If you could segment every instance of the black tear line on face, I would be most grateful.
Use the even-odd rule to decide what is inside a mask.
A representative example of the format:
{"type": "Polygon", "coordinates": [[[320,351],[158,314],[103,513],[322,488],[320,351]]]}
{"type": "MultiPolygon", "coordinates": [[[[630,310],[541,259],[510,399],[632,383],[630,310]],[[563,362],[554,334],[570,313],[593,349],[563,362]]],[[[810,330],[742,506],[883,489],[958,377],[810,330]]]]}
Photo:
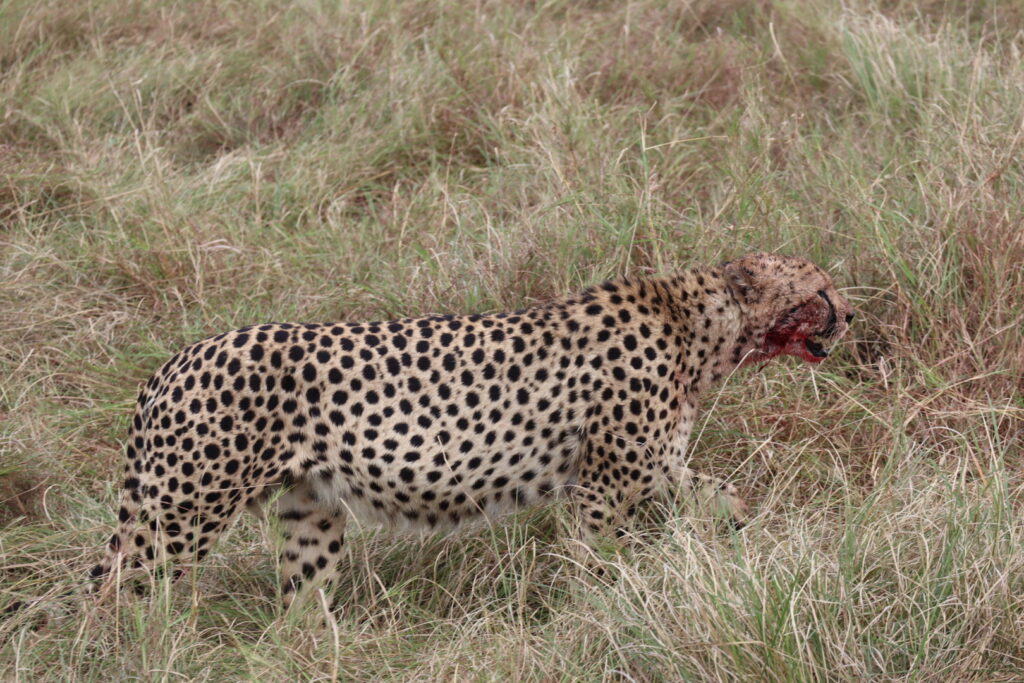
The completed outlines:
{"type": "Polygon", "coordinates": [[[824,331],[822,333],[823,336],[831,337],[836,334],[837,320],[837,313],[833,304],[830,300],[825,290],[820,290],[816,293],[825,300],[829,308],[829,318],[824,331]]]}

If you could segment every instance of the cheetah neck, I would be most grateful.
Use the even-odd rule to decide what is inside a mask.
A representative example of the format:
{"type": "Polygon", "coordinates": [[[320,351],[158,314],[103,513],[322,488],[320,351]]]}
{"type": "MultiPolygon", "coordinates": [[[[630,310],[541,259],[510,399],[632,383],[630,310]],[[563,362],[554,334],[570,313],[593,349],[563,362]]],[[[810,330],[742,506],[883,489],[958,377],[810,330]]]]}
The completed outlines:
{"type": "Polygon", "coordinates": [[[585,311],[588,306],[599,306],[602,313],[594,323],[610,328],[607,345],[621,344],[626,339],[628,347],[634,343],[631,339],[650,340],[637,351],[644,354],[642,362],[651,364],[660,371],[663,358],[678,391],[690,402],[736,367],[742,355],[742,315],[739,306],[729,291],[719,269],[701,268],[662,278],[626,279],[609,283],[587,290],[581,299],[570,302],[585,311]]]}
{"type": "Polygon", "coordinates": [[[713,268],[696,268],[681,273],[664,281],[664,288],[670,301],[668,322],[677,332],[681,357],[677,372],[680,383],[690,397],[697,397],[739,366],[747,339],[744,335],[742,310],[732,295],[720,270],[713,268]]]}

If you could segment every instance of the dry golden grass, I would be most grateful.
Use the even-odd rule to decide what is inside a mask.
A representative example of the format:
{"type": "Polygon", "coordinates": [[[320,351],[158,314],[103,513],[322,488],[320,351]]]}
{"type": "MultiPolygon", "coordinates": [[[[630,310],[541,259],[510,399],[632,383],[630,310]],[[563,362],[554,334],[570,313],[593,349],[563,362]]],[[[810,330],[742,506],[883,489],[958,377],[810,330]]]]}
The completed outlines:
{"type": "Polygon", "coordinates": [[[714,533],[671,510],[656,510],[622,549],[598,551],[608,572],[600,579],[575,566],[558,505],[450,537],[409,540],[358,532],[336,598],[292,615],[279,612],[270,530],[244,521],[185,583],[102,603],[54,600],[0,620],[0,678],[7,680],[864,680],[1020,680],[1024,673],[1024,522],[1021,515],[1024,436],[1024,66],[1024,12],[1016,0],[845,1],[731,0],[459,3],[449,0],[231,3],[0,1],[0,470],[0,602],[60,594],[76,586],[111,529],[122,444],[136,385],[182,345],[211,333],[261,321],[347,319],[515,308],[622,273],[662,272],[759,248],[806,256],[828,268],[860,313],[849,340],[817,371],[785,361],[734,377],[709,401],[692,453],[695,465],[736,482],[757,511],[753,525],[738,534],[714,533]]]}

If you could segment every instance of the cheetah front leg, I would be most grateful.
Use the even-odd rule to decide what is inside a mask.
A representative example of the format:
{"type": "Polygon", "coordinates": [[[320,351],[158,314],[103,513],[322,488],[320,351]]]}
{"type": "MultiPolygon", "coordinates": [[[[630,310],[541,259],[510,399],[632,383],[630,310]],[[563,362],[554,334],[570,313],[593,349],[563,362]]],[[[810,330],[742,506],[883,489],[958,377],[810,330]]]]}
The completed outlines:
{"type": "Polygon", "coordinates": [[[615,430],[603,426],[597,430],[588,430],[580,445],[577,482],[570,492],[575,517],[576,537],[590,544],[598,537],[607,537],[613,534],[620,535],[641,504],[655,495],[660,488],[658,478],[663,476],[661,472],[655,472],[653,460],[649,447],[642,441],[627,439],[615,430]]]}
{"type": "MultiPolygon", "coordinates": [[[[612,421],[602,419],[595,428],[586,427],[580,446],[577,483],[571,490],[578,538],[591,544],[598,537],[621,532],[643,503],[655,497],[679,498],[682,502],[694,504],[698,515],[729,519],[735,528],[742,528],[747,515],[746,505],[733,486],[718,479],[697,473],[685,465],[684,455],[689,426],[675,432],[676,439],[648,440],[644,434],[633,435],[629,426],[618,426],[612,421]]],[[[595,411],[594,420],[600,418],[600,411],[595,411]]]]}
{"type": "Polygon", "coordinates": [[[691,403],[686,403],[681,408],[680,417],[676,430],[675,443],[667,447],[666,454],[667,496],[687,503],[697,515],[728,520],[735,529],[744,528],[748,516],[748,507],[734,486],[721,479],[698,473],[686,465],[686,454],[690,434],[696,419],[696,406],[691,403]]]}

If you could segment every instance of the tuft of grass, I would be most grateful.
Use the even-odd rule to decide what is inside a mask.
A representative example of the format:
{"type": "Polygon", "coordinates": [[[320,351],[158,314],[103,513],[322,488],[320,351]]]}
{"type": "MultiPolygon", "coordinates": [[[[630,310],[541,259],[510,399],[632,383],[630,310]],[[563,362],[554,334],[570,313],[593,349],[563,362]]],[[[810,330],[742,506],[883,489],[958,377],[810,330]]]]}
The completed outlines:
{"type": "Polygon", "coordinates": [[[1024,654],[1021,455],[1024,451],[1024,261],[1022,137],[1024,13],[1016,0],[893,2],[886,0],[462,3],[449,0],[228,3],[8,0],[0,7],[0,423],[0,599],[52,598],[0,622],[0,675],[3,679],[520,680],[1018,680],[1024,654]],[[732,377],[709,402],[690,453],[697,468],[734,480],[757,513],[742,533],[716,533],[676,509],[656,510],[619,551],[597,550],[600,577],[573,562],[578,550],[559,530],[565,511],[556,505],[448,537],[410,539],[355,532],[336,595],[292,615],[279,612],[271,529],[245,520],[185,582],[101,603],[52,600],[77,585],[111,530],[124,434],[137,385],[181,346],[206,334],[268,320],[350,320],[518,308],[619,274],[662,272],[755,249],[803,255],[827,267],[859,312],[852,334],[826,364],[813,372],[788,361],[732,377]]]}

